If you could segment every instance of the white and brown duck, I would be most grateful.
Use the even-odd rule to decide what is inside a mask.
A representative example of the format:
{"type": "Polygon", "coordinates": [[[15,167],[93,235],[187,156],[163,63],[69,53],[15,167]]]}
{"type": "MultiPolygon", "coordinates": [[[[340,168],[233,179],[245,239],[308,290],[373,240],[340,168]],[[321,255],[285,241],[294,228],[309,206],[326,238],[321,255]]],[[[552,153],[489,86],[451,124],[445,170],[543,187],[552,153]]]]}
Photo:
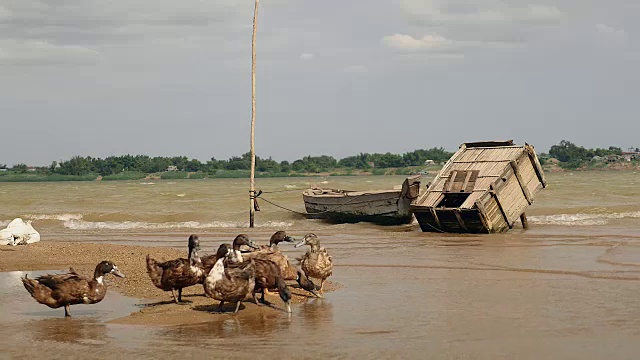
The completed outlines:
{"type": "Polygon", "coordinates": [[[112,261],[102,261],[96,267],[92,279],[81,275],[70,268],[70,272],[63,274],[49,274],[40,276],[34,279],[29,279],[27,274],[22,280],[24,286],[34,299],[38,302],[52,308],[58,308],[64,306],[65,310],[65,317],[70,317],[70,305],[81,304],[94,304],[102,301],[108,288],[104,282],[104,275],[109,274],[124,278],[125,276],[112,261]]]}
{"type": "Polygon", "coordinates": [[[235,267],[230,267],[225,264],[228,262],[232,263],[237,262],[236,255],[233,249],[226,244],[221,244],[216,254],[217,259],[211,270],[206,277],[203,283],[204,290],[206,295],[212,298],[220,301],[218,308],[220,310],[225,302],[236,302],[235,313],[239,310],[240,304],[247,296],[252,295],[255,287],[256,267],[254,262],[250,260],[245,264],[235,267]]]}

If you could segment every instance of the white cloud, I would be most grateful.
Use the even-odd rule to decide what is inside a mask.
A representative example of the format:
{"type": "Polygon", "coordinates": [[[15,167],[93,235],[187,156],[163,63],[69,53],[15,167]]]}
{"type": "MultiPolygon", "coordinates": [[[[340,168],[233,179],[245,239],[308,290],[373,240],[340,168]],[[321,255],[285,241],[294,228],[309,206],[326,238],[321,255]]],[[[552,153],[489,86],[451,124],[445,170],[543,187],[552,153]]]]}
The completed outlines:
{"type": "Polygon", "coordinates": [[[617,29],[613,27],[601,23],[596,25],[596,30],[598,34],[602,34],[602,35],[614,37],[623,38],[627,35],[625,31],[621,29],[617,29]]]}
{"type": "Polygon", "coordinates": [[[314,57],[314,55],[310,53],[304,53],[300,55],[300,59],[304,61],[308,61],[313,59],[314,57]]]}
{"type": "Polygon", "coordinates": [[[344,72],[351,73],[365,73],[369,71],[367,67],[362,65],[354,65],[344,68],[344,72]]]}
{"type": "Polygon", "coordinates": [[[386,46],[393,49],[411,51],[438,49],[442,49],[452,45],[452,42],[441,36],[437,35],[425,35],[419,39],[414,38],[410,35],[404,34],[396,34],[389,36],[382,37],[382,43],[386,46]]]}
{"type": "Polygon", "coordinates": [[[466,41],[449,39],[437,34],[431,35],[425,35],[421,38],[414,38],[413,36],[405,34],[396,34],[389,36],[382,37],[381,44],[391,49],[401,52],[423,52],[433,54],[449,54],[460,53],[466,48],[509,48],[517,45],[513,43],[491,41],[466,41]]]}

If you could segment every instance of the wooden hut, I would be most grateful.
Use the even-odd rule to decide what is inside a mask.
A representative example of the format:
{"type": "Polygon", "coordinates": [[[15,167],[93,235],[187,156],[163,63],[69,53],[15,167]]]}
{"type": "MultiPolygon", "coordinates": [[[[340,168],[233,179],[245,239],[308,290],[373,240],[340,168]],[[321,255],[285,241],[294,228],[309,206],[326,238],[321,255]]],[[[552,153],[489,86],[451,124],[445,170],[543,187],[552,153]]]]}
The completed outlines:
{"type": "Polygon", "coordinates": [[[455,154],[451,157],[421,196],[412,203],[411,208],[423,231],[455,232],[466,233],[494,233],[508,231],[519,218],[527,228],[525,210],[533,201],[535,196],[546,184],[543,171],[533,147],[529,145],[516,145],[510,140],[463,143],[455,154]]]}

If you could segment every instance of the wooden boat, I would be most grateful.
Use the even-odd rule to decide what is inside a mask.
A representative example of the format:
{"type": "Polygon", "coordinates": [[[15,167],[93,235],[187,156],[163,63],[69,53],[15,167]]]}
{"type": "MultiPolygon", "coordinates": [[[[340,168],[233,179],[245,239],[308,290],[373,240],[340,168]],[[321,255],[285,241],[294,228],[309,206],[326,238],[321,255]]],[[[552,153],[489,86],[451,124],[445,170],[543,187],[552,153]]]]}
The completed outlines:
{"type": "Polygon", "coordinates": [[[338,223],[349,222],[371,222],[381,224],[403,224],[410,223],[413,218],[410,206],[412,200],[418,197],[421,175],[413,175],[406,178],[402,184],[390,190],[354,191],[335,189],[313,188],[308,189],[303,192],[303,198],[307,212],[312,218],[323,219],[338,223]]]}
{"type": "Polygon", "coordinates": [[[422,195],[410,205],[423,232],[499,233],[511,229],[519,218],[522,222],[523,227],[527,227],[525,210],[533,201],[536,194],[546,187],[544,173],[533,146],[529,145],[514,145],[513,140],[498,141],[471,142],[462,144],[457,152],[452,156],[422,195]]]}

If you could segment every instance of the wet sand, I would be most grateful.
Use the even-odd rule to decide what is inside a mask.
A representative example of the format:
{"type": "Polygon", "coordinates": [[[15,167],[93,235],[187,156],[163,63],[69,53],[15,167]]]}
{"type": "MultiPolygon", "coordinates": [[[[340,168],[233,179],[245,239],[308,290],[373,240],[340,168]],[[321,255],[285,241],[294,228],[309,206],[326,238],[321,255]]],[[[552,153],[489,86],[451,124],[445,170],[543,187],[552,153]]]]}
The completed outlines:
{"type": "MultiPolygon", "coordinates": [[[[146,271],[145,259],[148,254],[160,261],[172,259],[185,256],[184,251],[172,248],[123,245],[60,242],[50,243],[39,242],[25,246],[10,247],[6,246],[0,247],[0,272],[57,269],[56,273],[65,272],[69,267],[86,276],[91,276],[97,263],[104,260],[111,260],[125,273],[126,279],[108,275],[106,281],[109,291],[117,291],[129,297],[140,299],[141,308],[139,312],[134,312],[129,316],[113,320],[113,323],[143,325],[176,325],[212,321],[211,317],[202,315],[216,316],[218,301],[205,296],[201,284],[183,289],[183,303],[175,305],[171,292],[164,292],[153,285],[146,271]]],[[[277,293],[266,293],[266,299],[269,304],[265,309],[248,300],[241,305],[242,316],[252,316],[263,311],[271,311],[284,312],[283,304],[277,293]]],[[[315,297],[299,287],[295,282],[288,282],[293,295],[292,304],[298,304],[315,297]]],[[[325,292],[334,291],[338,286],[333,282],[327,281],[324,288],[325,292]]],[[[222,312],[233,312],[236,304],[224,304],[222,312]]]]}

